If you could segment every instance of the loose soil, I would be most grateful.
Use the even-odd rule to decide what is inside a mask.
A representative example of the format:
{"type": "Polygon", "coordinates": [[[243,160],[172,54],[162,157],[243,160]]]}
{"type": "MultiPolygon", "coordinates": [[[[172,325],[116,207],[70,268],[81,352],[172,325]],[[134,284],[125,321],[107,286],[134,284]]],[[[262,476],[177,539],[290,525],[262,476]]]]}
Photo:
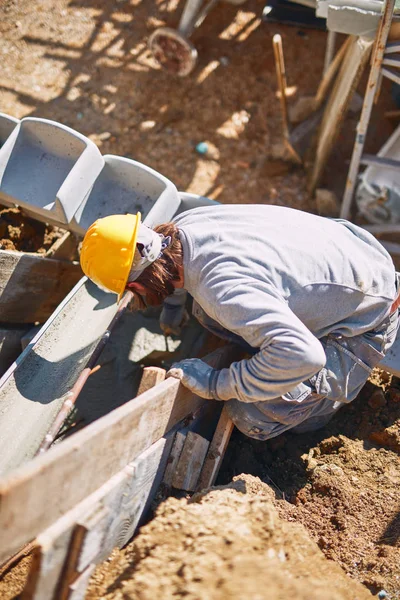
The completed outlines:
{"type": "Polygon", "coordinates": [[[32,252],[40,254],[45,254],[55,241],[63,235],[64,231],[58,228],[48,226],[35,220],[24,216],[18,208],[0,208],[0,249],[27,252],[32,252]]]}
{"type": "MultiPolygon", "coordinates": [[[[148,36],[159,26],[177,27],[184,0],[28,0],[5,0],[0,7],[0,50],[2,69],[0,80],[0,111],[17,117],[34,116],[47,118],[66,124],[91,138],[104,154],[127,156],[149,165],[173,181],[179,190],[202,194],[226,203],[272,203],[317,212],[315,201],[307,195],[305,172],[282,159],[282,131],[272,49],[272,35],[282,34],[288,82],[292,89],[291,105],[300,97],[315,93],[322,73],[326,36],[323,32],[260,22],[264,0],[249,0],[241,7],[220,3],[191,38],[200,55],[197,66],[188,78],[177,78],[161,70],[146,47],[148,36]],[[209,144],[204,156],[194,150],[200,141],[209,144]]],[[[399,563],[400,513],[398,494],[400,479],[400,397],[395,385],[378,378],[367,384],[358,400],[340,411],[326,429],[300,437],[289,433],[267,443],[254,441],[235,431],[221,470],[219,484],[227,484],[242,472],[259,477],[264,483],[240,476],[234,485],[191,501],[171,499],[160,505],[156,518],[143,529],[134,542],[97,569],[88,598],[162,598],[187,596],[193,598],[281,598],[363,598],[384,588],[391,600],[400,599],[399,563]],[[320,549],[306,538],[302,525],[320,549]],[[343,576],[338,564],[352,579],[343,576]]],[[[0,211],[0,243],[9,249],[42,252],[51,244],[52,229],[22,217],[14,208],[0,211]]],[[[342,194],[359,114],[349,113],[320,185],[342,194]]],[[[378,105],[374,109],[365,151],[375,154],[397,124],[382,117],[385,110],[395,109],[388,80],[384,80],[378,105]]],[[[28,558],[0,580],[0,598],[15,598],[23,588],[28,558]]]]}
{"type": "Polygon", "coordinates": [[[99,569],[92,579],[86,600],[108,599],[141,600],[184,597],[190,600],[217,600],[250,598],[260,600],[295,598],[299,600],[317,599],[336,600],[348,598],[367,599],[371,597],[366,588],[350,579],[334,562],[326,560],[316,544],[312,542],[303,527],[280,519],[273,505],[274,493],[268,485],[251,476],[241,475],[225,488],[217,488],[205,494],[196,494],[189,500],[170,499],[161,505],[154,520],[143,528],[136,541],[121,552],[114,552],[106,568],[99,569]],[[115,570],[121,575],[115,580],[115,570]]]}

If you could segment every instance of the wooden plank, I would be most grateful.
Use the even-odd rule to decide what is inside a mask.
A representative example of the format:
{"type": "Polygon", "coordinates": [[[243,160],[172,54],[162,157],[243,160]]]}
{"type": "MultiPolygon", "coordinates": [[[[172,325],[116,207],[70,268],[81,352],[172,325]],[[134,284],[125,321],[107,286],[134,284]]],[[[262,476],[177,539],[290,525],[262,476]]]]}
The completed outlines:
{"type": "Polygon", "coordinates": [[[72,527],[64,528],[62,523],[56,523],[50,530],[45,532],[38,537],[36,541],[36,547],[33,553],[33,557],[26,585],[21,595],[21,600],[34,600],[51,599],[57,587],[58,583],[68,552],[72,534],[72,527]]]}
{"type": "Polygon", "coordinates": [[[158,367],[151,367],[144,367],[142,376],[138,390],[138,395],[139,395],[165,380],[166,370],[158,367]]]}
{"type": "Polygon", "coordinates": [[[207,454],[199,480],[197,487],[197,491],[211,487],[215,482],[227,447],[234,427],[233,423],[229,416],[226,406],[223,409],[207,454]]]}
{"type": "Polygon", "coordinates": [[[170,455],[168,459],[167,465],[164,476],[163,482],[166,486],[171,487],[172,483],[183,448],[186,438],[186,433],[180,432],[182,431],[177,431],[175,436],[170,455]]]}
{"type": "Polygon", "coordinates": [[[0,250],[0,307],[1,321],[8,323],[27,323],[44,322],[53,312],[68,293],[83,275],[79,264],[58,260],[48,259],[36,254],[32,254],[0,250]]]}
{"type": "Polygon", "coordinates": [[[172,482],[173,487],[187,491],[195,491],[197,484],[210,442],[198,434],[191,431],[189,431],[186,438],[172,482]]]}
{"type": "MultiPolygon", "coordinates": [[[[177,379],[169,378],[162,383],[116,409],[50,449],[47,453],[37,457],[0,480],[0,530],[2,534],[2,542],[0,550],[0,561],[6,559],[14,552],[95,490],[169,431],[178,423],[195,411],[206,402],[183,387],[177,379]],[[29,498],[29,511],[26,511],[26,498],[29,498]]],[[[227,345],[206,357],[207,362],[218,369],[227,366],[242,355],[237,347],[227,345]]]]}
{"type": "Polygon", "coordinates": [[[70,231],[66,231],[49,249],[46,253],[44,257],[54,259],[72,261],[76,255],[78,242],[74,235],[70,231]]]}
{"type": "Polygon", "coordinates": [[[87,588],[90,578],[95,570],[95,565],[89,565],[85,570],[76,580],[69,588],[67,598],[67,600],[84,600],[86,593],[87,588]]]}
{"type": "Polygon", "coordinates": [[[338,75],[326,106],[318,137],[318,142],[313,167],[311,172],[308,186],[310,193],[313,193],[318,186],[324,170],[327,161],[339,134],[342,123],[354,92],[356,89],[371,52],[373,44],[373,40],[365,40],[351,35],[351,41],[348,46],[338,75]]]}
{"type": "Polygon", "coordinates": [[[56,592],[57,600],[65,600],[69,595],[70,584],[74,582],[78,577],[80,572],[84,571],[85,567],[91,563],[91,556],[96,556],[101,550],[101,545],[106,534],[109,518],[110,511],[101,502],[92,509],[92,513],[85,520],[84,524],[79,523],[75,526],[72,534],[72,538],[68,554],[66,558],[60,582],[56,592]],[[79,568],[82,556],[84,559],[82,568],[79,568]]]}
{"type": "Polygon", "coordinates": [[[324,74],[322,79],[319,85],[315,98],[315,111],[321,108],[326,98],[331,85],[335,77],[351,43],[351,38],[352,37],[348,36],[335,56],[335,57],[324,74]]]}
{"type": "Polygon", "coordinates": [[[34,600],[49,599],[60,600],[68,596],[69,587],[90,564],[97,564],[106,558],[115,546],[121,547],[132,537],[139,520],[143,515],[161,480],[172,443],[173,435],[156,442],[138,458],[115,475],[97,490],[60,518],[50,527],[36,538],[36,547],[34,560],[23,595],[23,600],[34,600]]]}

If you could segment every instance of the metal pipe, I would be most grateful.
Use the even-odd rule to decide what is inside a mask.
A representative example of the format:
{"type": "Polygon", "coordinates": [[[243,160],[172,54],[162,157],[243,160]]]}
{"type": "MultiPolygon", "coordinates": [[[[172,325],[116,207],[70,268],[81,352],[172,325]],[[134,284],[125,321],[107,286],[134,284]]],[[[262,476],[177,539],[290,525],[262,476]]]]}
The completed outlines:
{"type": "Polygon", "coordinates": [[[177,29],[179,33],[185,37],[189,37],[193,31],[195,23],[197,19],[197,14],[204,0],[187,0],[177,29]]]}
{"type": "Polygon", "coordinates": [[[379,26],[373,53],[372,62],[359,123],[357,127],[356,137],[349,169],[341,208],[340,217],[346,220],[349,216],[362,154],[364,146],[375,96],[387,40],[391,24],[395,4],[395,0],[386,0],[382,17],[379,26]]]}
{"type": "Polygon", "coordinates": [[[64,401],[52,425],[39,448],[36,455],[44,453],[54,441],[59,431],[72,409],[89,376],[96,371],[96,364],[111,334],[113,329],[127,308],[130,302],[133,298],[133,292],[127,291],[117,311],[106,330],[100,339],[86,365],[73,386],[64,396],[64,401]]]}

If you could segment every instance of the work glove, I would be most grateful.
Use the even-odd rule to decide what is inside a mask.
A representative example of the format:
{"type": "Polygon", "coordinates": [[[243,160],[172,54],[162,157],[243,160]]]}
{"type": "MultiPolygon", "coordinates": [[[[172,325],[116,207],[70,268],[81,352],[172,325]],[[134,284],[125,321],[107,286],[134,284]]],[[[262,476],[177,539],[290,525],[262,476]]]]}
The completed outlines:
{"type": "Polygon", "coordinates": [[[173,364],[171,368],[167,373],[167,377],[174,377],[180,380],[183,385],[200,397],[208,399],[217,399],[216,394],[216,384],[219,371],[211,367],[201,360],[196,358],[182,360],[173,364]]]}
{"type": "Polygon", "coordinates": [[[173,295],[168,297],[164,302],[159,321],[162,332],[166,335],[179,335],[182,329],[187,323],[189,320],[189,315],[185,307],[187,294],[184,289],[175,290],[173,295]]]}

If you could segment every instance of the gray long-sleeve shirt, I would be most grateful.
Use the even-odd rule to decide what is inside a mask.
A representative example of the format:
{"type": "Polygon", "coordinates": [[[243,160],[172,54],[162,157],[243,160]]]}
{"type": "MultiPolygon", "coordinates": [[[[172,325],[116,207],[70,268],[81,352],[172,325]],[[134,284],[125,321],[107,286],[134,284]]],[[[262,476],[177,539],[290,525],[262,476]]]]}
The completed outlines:
{"type": "Polygon", "coordinates": [[[333,332],[351,337],[372,329],[386,317],[396,294],[395,271],[390,255],[371,234],[347,221],[331,220],[289,208],[260,205],[222,205],[195,209],[184,213],[175,219],[183,246],[184,268],[184,286],[209,316],[259,350],[251,359],[239,361],[219,373],[216,390],[220,399],[236,398],[244,402],[266,401],[286,393],[321,369],[325,363],[325,351],[318,339],[333,332]]]}

